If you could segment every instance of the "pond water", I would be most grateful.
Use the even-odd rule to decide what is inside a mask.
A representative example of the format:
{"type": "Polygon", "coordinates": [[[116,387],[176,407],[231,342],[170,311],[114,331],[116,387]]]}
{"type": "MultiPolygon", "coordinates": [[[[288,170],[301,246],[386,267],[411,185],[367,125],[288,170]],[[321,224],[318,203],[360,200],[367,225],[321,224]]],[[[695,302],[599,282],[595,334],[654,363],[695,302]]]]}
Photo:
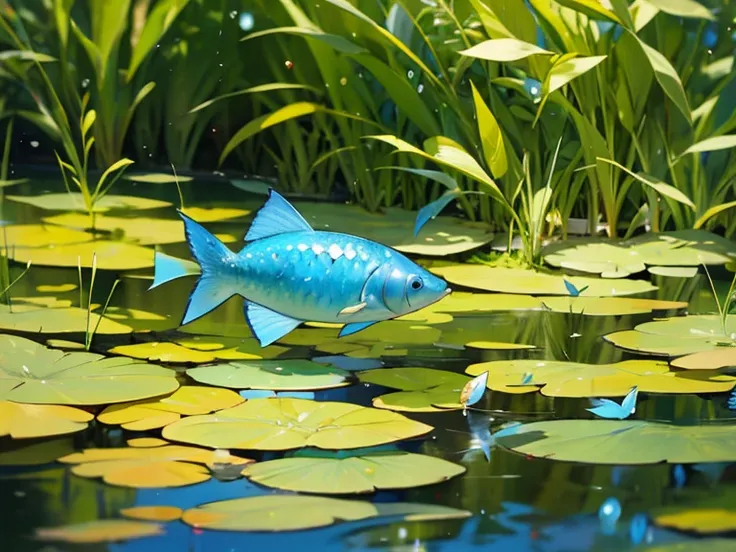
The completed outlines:
{"type": "MultiPolygon", "coordinates": [[[[630,522],[638,514],[651,514],[664,506],[700,504],[703,500],[732,497],[735,472],[730,464],[659,464],[614,466],[540,458],[499,447],[491,434],[509,422],[593,418],[588,398],[559,398],[536,393],[513,394],[488,390],[482,400],[466,411],[404,412],[410,418],[431,425],[435,430],[418,438],[399,441],[394,448],[441,458],[464,467],[464,473],[441,483],[337,497],[352,501],[443,505],[463,512],[454,519],[364,518],[315,529],[285,532],[245,532],[199,529],[177,520],[164,523],[164,533],[111,544],[45,543],[34,539],[36,529],[119,517],[121,509],[141,506],[175,506],[184,510],[220,500],[268,495],[280,492],[237,476],[237,470],[215,470],[215,478],[176,488],[135,488],[106,484],[99,479],[71,474],[72,466],[54,461],[54,458],[89,448],[126,447],[126,441],[138,437],[160,437],[160,430],[131,431],[93,421],[88,429],[66,437],[34,439],[25,443],[7,437],[0,441],[0,526],[6,551],[107,550],[116,552],[144,552],[150,550],[226,551],[269,549],[493,550],[575,551],[637,549],[630,537],[630,522]],[[597,514],[605,500],[616,497],[623,510],[618,523],[611,531],[603,530],[597,514]],[[8,456],[27,444],[51,444],[21,456],[8,456]]],[[[408,323],[394,332],[384,331],[373,343],[362,343],[362,354],[319,351],[312,347],[333,339],[326,328],[299,329],[298,338],[285,338],[278,358],[327,360],[354,374],[365,369],[421,367],[462,374],[469,365],[505,359],[565,360],[578,363],[612,363],[646,356],[623,351],[601,337],[616,331],[632,329],[655,315],[588,316],[537,311],[454,313],[452,317],[408,323]],[[482,350],[462,346],[475,340],[535,345],[534,350],[482,350]],[[430,328],[417,337],[412,324],[430,328]]],[[[141,331],[149,322],[154,332],[128,335],[96,335],[91,349],[98,353],[117,346],[192,337],[176,330],[193,283],[190,277],[150,290],[152,270],[125,272],[111,299],[109,313],[136,309],[160,316],[154,322],[139,320],[134,325],[141,331]]],[[[734,417],[726,406],[727,393],[640,395],[635,414],[629,419],[671,422],[679,424],[727,421],[734,417]]],[[[54,297],[77,306],[80,290],[39,286],[78,285],[78,269],[35,266],[12,288],[12,297],[54,297]]],[[[661,287],[641,296],[689,302],[688,313],[714,312],[712,293],[702,270],[694,279],[651,277],[661,287]]],[[[245,194],[224,182],[181,186],[187,206],[242,208],[255,211],[263,202],[263,196],[245,194]]],[[[217,335],[248,337],[240,299],[233,298],[189,330],[212,335],[201,340],[217,341],[217,335]]],[[[395,390],[354,380],[351,385],[312,392],[315,401],[339,401],[370,407],[374,398],[395,390]]],[[[648,523],[648,529],[638,532],[641,546],[683,542],[683,549],[703,550],[697,534],[677,532],[648,523]]],[[[3,218],[14,223],[37,223],[40,218],[55,214],[23,203],[3,202],[3,218]]],[[[155,197],[178,203],[173,185],[145,185],[122,181],[115,193],[155,197]]],[[[61,182],[38,180],[13,189],[13,194],[28,195],[64,191],[61,182]]],[[[98,271],[94,285],[93,302],[103,304],[118,273],[106,270],[98,271]]],[[[241,220],[211,225],[219,233],[232,234],[240,242],[248,225],[241,220]]],[[[173,206],[126,215],[177,220],[173,206]]],[[[49,337],[84,342],[83,334],[19,334],[44,344],[49,337]]],[[[277,451],[229,450],[260,462],[284,455],[277,451]]],[[[184,242],[159,247],[169,255],[190,258],[184,242]]],[[[183,370],[193,365],[172,364],[182,385],[197,384],[183,370]]],[[[722,294],[730,282],[721,274],[717,285],[722,294]]],[[[91,272],[84,270],[85,289],[91,272]]]]}

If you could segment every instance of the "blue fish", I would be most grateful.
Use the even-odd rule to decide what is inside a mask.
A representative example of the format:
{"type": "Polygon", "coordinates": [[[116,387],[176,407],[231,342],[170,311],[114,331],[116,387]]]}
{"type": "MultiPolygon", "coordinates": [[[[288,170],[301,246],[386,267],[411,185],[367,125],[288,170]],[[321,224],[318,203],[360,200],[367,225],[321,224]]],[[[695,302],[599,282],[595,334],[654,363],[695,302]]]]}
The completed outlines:
{"type": "Polygon", "coordinates": [[[636,403],[638,392],[638,387],[634,386],[631,390],[625,397],[620,405],[612,400],[606,399],[591,399],[594,408],[585,409],[600,417],[610,419],[625,419],[635,412],[636,403]]]}
{"type": "MultiPolygon", "coordinates": [[[[202,317],[236,294],[243,297],[245,321],[263,348],[288,334],[304,322],[344,323],[339,336],[351,335],[377,323],[417,311],[440,300],[451,292],[445,281],[433,275],[397,251],[378,243],[348,234],[314,230],[290,203],[271,188],[268,199],[256,216],[245,237],[246,244],[237,254],[190,217],[178,211],[184,222],[187,242],[201,273],[188,301],[181,326],[202,317]]],[[[193,262],[156,253],[153,287],[196,272],[193,262]]]]}

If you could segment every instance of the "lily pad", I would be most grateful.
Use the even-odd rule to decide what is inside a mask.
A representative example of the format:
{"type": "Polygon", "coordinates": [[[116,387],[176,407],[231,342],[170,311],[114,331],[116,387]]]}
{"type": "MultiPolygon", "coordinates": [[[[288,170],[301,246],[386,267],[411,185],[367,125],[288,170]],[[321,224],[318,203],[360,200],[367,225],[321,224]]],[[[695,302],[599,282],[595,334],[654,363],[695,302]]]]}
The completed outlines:
{"type": "Polygon", "coordinates": [[[687,509],[676,513],[660,514],[654,518],[654,523],[660,526],[683,531],[688,531],[703,534],[709,534],[726,533],[736,530],[736,510],[732,509],[714,508],[704,508],[700,509],[687,509]]]}
{"type": "Polygon", "coordinates": [[[122,177],[126,180],[142,183],[153,184],[173,184],[177,182],[182,183],[190,182],[194,179],[189,176],[185,176],[163,173],[140,173],[136,174],[128,174],[122,177]]]}
{"type": "MultiPolygon", "coordinates": [[[[44,333],[49,334],[74,333],[85,333],[88,321],[88,315],[87,310],[76,307],[56,308],[20,308],[15,305],[11,308],[5,305],[0,305],[0,330],[23,332],[34,334],[44,333]]],[[[123,335],[130,334],[133,330],[130,326],[114,321],[107,317],[101,317],[92,311],[89,315],[89,328],[95,328],[99,322],[96,333],[98,335],[123,335]]]]}
{"type": "Polygon", "coordinates": [[[555,361],[522,359],[485,362],[471,365],[466,369],[466,373],[476,376],[488,371],[489,375],[487,385],[489,389],[517,394],[533,392],[540,390],[543,395],[557,397],[606,397],[625,396],[635,385],[641,393],[713,393],[730,391],[736,384],[736,378],[712,371],[686,372],[671,372],[667,363],[650,360],[630,360],[609,364],[589,364],[555,361]],[[524,384],[526,374],[531,374],[531,381],[524,384]]]}
{"type": "Polygon", "coordinates": [[[99,520],[50,528],[40,528],[36,530],[35,539],[46,541],[67,542],[77,544],[86,544],[125,541],[137,538],[156,536],[164,534],[163,528],[160,524],[131,520],[117,519],[115,520],[99,520]]]}
{"type": "Polygon", "coordinates": [[[11,250],[21,248],[42,248],[73,244],[77,244],[91,241],[93,236],[82,231],[59,227],[52,225],[30,224],[5,226],[0,234],[0,245],[3,249],[7,248],[11,250]]]}
{"type": "Polygon", "coordinates": [[[68,284],[50,285],[40,285],[36,287],[36,291],[40,293],[63,293],[75,290],[79,287],[75,284],[67,283],[68,284]]]}
{"type": "Polygon", "coordinates": [[[8,435],[14,439],[23,439],[61,435],[75,433],[88,428],[88,422],[94,419],[94,415],[79,409],[67,406],[39,404],[25,404],[6,401],[0,401],[0,436],[8,435]]]}
{"type": "Polygon", "coordinates": [[[128,345],[122,345],[112,348],[107,352],[133,358],[170,363],[188,363],[201,364],[214,362],[218,360],[257,360],[267,356],[276,356],[287,349],[276,346],[271,346],[261,350],[256,339],[237,339],[217,338],[201,340],[185,339],[173,343],[169,342],[147,342],[128,345]]]}
{"type": "Polygon", "coordinates": [[[488,350],[522,350],[535,349],[534,345],[515,343],[488,341],[473,341],[466,343],[466,347],[475,349],[488,350]]]}
{"type": "Polygon", "coordinates": [[[566,297],[559,296],[555,297],[539,297],[545,308],[553,312],[579,314],[591,316],[619,316],[650,313],[654,311],[677,310],[688,308],[688,303],[628,297],[566,297]]]}
{"type": "MultiPolygon", "coordinates": [[[[82,194],[78,193],[53,193],[36,196],[21,196],[13,195],[6,196],[7,200],[28,204],[45,210],[60,211],[87,211],[82,194]]],[[[104,212],[112,210],[144,210],[172,206],[170,202],[140,197],[106,194],[95,204],[95,212],[104,212]]]]}
{"type": "Polygon", "coordinates": [[[712,350],[725,346],[730,347],[736,347],[736,316],[729,316],[726,322],[725,333],[719,316],[713,315],[690,315],[667,318],[637,325],[634,330],[619,331],[603,336],[606,340],[619,347],[624,349],[671,357],[712,350]]]}
{"type": "Polygon", "coordinates": [[[463,466],[435,457],[399,451],[389,451],[350,456],[341,453],[316,455],[312,453],[264,462],[256,463],[246,467],[242,473],[249,479],[261,485],[290,491],[325,494],[371,493],[377,490],[392,489],[404,489],[439,483],[466,472],[463,466]]]}
{"type": "Polygon", "coordinates": [[[416,237],[414,234],[416,212],[395,208],[386,209],[384,214],[371,213],[356,205],[308,202],[294,202],[295,207],[315,230],[325,230],[347,233],[379,242],[405,253],[419,254],[427,256],[444,256],[465,252],[482,246],[490,242],[494,236],[486,224],[466,222],[456,217],[439,216],[427,223],[416,237]]]}
{"type": "Polygon", "coordinates": [[[494,434],[496,444],[530,456],[566,461],[596,464],[651,464],[663,462],[673,463],[736,462],[736,434],[731,426],[709,425],[680,426],[661,423],[633,420],[562,420],[542,421],[519,425],[494,434]]]}
{"type": "Polygon", "coordinates": [[[80,262],[82,267],[91,268],[94,254],[97,258],[97,268],[101,270],[112,270],[119,271],[140,269],[154,267],[154,250],[130,243],[100,240],[81,243],[64,244],[53,247],[20,248],[10,251],[9,258],[17,262],[26,263],[30,262],[34,265],[39,266],[69,267],[76,268],[80,262]]]}
{"type": "Polygon", "coordinates": [[[377,369],[359,373],[360,382],[375,384],[400,390],[399,392],[382,395],[373,399],[373,405],[378,408],[400,411],[415,412],[438,412],[450,409],[462,409],[464,405],[460,404],[460,395],[464,387],[471,379],[464,375],[444,370],[416,367],[401,367],[397,368],[377,369]],[[443,407],[435,406],[439,404],[443,407]]]}
{"type": "Polygon", "coordinates": [[[169,396],[157,399],[151,399],[130,404],[113,405],[106,408],[96,417],[100,422],[110,425],[120,425],[125,429],[133,431],[146,431],[163,427],[180,419],[182,415],[194,415],[205,414],[232,407],[243,402],[243,398],[235,392],[226,389],[197,386],[182,386],[169,396]]]}
{"type": "Polygon", "coordinates": [[[163,446],[169,444],[168,441],[161,439],[153,437],[141,437],[137,438],[133,438],[126,441],[126,443],[129,447],[140,448],[147,448],[163,446]]]}
{"type": "Polygon", "coordinates": [[[692,354],[675,359],[670,362],[671,366],[677,368],[691,370],[713,370],[731,367],[736,367],[736,348],[732,347],[722,347],[716,349],[692,354]]]}
{"type": "Polygon", "coordinates": [[[681,278],[694,278],[698,272],[698,268],[696,267],[659,266],[652,266],[647,269],[649,273],[661,276],[681,278]]]}
{"type": "Polygon", "coordinates": [[[646,270],[642,255],[636,249],[607,243],[589,243],[581,245],[572,245],[564,249],[559,249],[563,244],[553,244],[556,250],[554,253],[544,254],[544,260],[551,266],[610,277],[624,277],[646,270]]]}
{"type": "Polygon", "coordinates": [[[317,402],[309,400],[286,398],[252,399],[233,408],[221,411],[214,415],[188,417],[165,427],[162,434],[166,439],[211,447],[229,449],[284,450],[310,446],[323,449],[349,449],[373,446],[423,435],[434,429],[430,426],[411,420],[397,413],[340,402],[317,402]]]}
{"type": "Polygon", "coordinates": [[[20,441],[23,445],[0,453],[0,466],[39,466],[52,463],[59,457],[73,452],[74,448],[73,439],[66,437],[30,443],[20,441]]]}
{"type": "Polygon", "coordinates": [[[365,501],[349,500],[324,497],[292,495],[266,495],[261,496],[233,499],[210,503],[185,511],[181,521],[187,524],[200,529],[249,532],[258,531],[292,531],[329,526],[339,521],[353,521],[384,517],[393,517],[409,521],[426,521],[446,519],[460,519],[469,517],[471,512],[437,505],[405,503],[373,503],[365,501]]]}
{"type": "Polygon", "coordinates": [[[185,207],[182,212],[199,223],[216,222],[241,218],[251,214],[250,210],[228,207],[198,207],[185,207]]]}
{"type": "Polygon", "coordinates": [[[115,403],[151,397],[172,392],[179,387],[174,371],[124,358],[106,358],[99,354],[76,352],[66,352],[47,348],[40,344],[17,336],[0,335],[0,399],[33,404],[92,405],[115,403]]]}
{"type": "Polygon", "coordinates": [[[482,294],[454,291],[437,302],[422,310],[432,310],[443,313],[464,314],[483,312],[510,311],[520,310],[525,311],[542,309],[542,304],[540,298],[518,294],[486,293],[482,294]]]}
{"type": "Polygon", "coordinates": [[[529,270],[466,264],[432,268],[431,271],[453,284],[489,291],[513,294],[548,295],[570,295],[563,281],[567,279],[579,289],[586,287],[585,296],[593,297],[622,296],[648,292],[658,288],[643,280],[631,280],[621,279],[611,280],[583,277],[568,277],[529,270]]]}
{"type": "Polygon", "coordinates": [[[94,478],[101,477],[106,484],[134,488],[157,488],[186,486],[206,481],[212,477],[206,466],[225,465],[243,465],[253,461],[249,459],[233,456],[223,451],[213,451],[191,447],[174,445],[165,445],[156,447],[118,448],[104,448],[88,449],[59,458],[59,462],[73,465],[71,472],[81,477],[94,478]]]}
{"type": "Polygon", "coordinates": [[[189,369],[186,374],[198,382],[210,385],[239,389],[290,390],[310,390],[327,389],[346,386],[351,384],[347,379],[350,373],[335,367],[317,363],[309,360],[292,359],[280,361],[271,360],[257,361],[242,361],[219,364],[189,369]]]}
{"type": "Polygon", "coordinates": [[[120,510],[120,514],[126,518],[146,521],[169,522],[180,519],[183,513],[181,508],[173,506],[140,506],[127,508],[120,510]]]}

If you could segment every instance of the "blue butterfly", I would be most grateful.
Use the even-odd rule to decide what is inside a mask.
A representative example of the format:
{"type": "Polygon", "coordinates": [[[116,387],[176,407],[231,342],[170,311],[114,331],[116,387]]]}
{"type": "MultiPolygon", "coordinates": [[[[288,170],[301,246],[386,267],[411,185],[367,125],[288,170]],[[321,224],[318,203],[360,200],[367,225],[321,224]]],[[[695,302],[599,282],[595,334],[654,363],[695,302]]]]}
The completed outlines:
{"type": "Polygon", "coordinates": [[[586,290],[589,286],[585,286],[581,289],[578,290],[576,286],[567,280],[563,279],[564,284],[570,296],[577,297],[586,290]]]}
{"type": "Polygon", "coordinates": [[[636,402],[639,388],[635,386],[626,396],[620,405],[612,400],[606,399],[591,399],[594,408],[588,408],[587,410],[600,417],[610,419],[625,419],[635,412],[636,402]]]}

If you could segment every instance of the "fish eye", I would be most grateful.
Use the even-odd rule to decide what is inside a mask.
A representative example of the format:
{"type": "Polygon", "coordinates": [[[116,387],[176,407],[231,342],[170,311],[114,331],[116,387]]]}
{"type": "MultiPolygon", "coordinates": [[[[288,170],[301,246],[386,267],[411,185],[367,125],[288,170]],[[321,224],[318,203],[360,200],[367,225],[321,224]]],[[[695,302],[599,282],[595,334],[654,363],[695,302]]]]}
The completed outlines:
{"type": "Polygon", "coordinates": [[[421,278],[417,277],[411,282],[411,288],[415,290],[420,290],[423,286],[423,282],[421,278]]]}

